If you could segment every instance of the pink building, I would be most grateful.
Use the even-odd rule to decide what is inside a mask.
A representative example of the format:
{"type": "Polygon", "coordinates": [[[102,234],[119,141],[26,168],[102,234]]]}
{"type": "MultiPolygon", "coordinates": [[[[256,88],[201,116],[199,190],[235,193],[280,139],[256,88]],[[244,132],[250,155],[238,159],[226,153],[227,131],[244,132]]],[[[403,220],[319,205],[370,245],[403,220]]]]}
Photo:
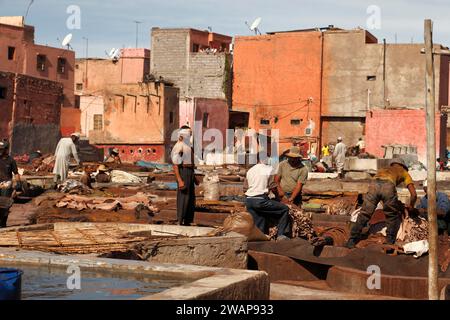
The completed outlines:
{"type": "Polygon", "coordinates": [[[74,89],[74,75],[75,53],[74,51],[40,45],[34,43],[34,36],[35,30],[33,26],[24,25],[24,17],[0,17],[0,52],[8,54],[6,55],[2,54],[0,60],[0,70],[5,72],[18,73],[61,83],[64,88],[64,94],[63,107],[75,107],[74,89]]]}

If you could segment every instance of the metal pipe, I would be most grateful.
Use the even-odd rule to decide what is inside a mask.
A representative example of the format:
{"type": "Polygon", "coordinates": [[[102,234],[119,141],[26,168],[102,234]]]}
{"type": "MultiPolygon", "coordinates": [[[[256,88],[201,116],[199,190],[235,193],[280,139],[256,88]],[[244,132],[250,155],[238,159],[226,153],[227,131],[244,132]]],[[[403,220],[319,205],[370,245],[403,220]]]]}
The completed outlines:
{"type": "Polygon", "coordinates": [[[428,281],[428,294],[430,300],[439,300],[438,273],[438,231],[436,205],[436,166],[435,123],[435,84],[433,48],[432,21],[428,19],[424,22],[425,30],[426,69],[426,113],[427,131],[428,185],[428,208],[429,230],[429,258],[428,281]]]}

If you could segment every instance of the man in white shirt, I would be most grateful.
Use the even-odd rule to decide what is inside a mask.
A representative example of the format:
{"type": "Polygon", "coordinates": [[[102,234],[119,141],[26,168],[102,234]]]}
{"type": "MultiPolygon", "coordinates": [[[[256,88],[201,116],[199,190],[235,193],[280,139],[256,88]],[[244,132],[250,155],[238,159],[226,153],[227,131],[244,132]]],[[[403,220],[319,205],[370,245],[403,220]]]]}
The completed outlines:
{"type": "Polygon", "coordinates": [[[194,222],[195,206],[195,185],[199,185],[199,182],[195,176],[194,150],[193,149],[192,132],[191,128],[187,126],[182,126],[179,131],[179,137],[178,141],[173,148],[171,154],[174,172],[178,184],[177,199],[177,216],[179,225],[189,226],[194,222]]]}
{"type": "Polygon", "coordinates": [[[267,233],[266,224],[268,218],[273,218],[278,219],[278,240],[283,240],[287,239],[290,233],[291,226],[290,222],[289,209],[286,205],[277,201],[268,198],[270,183],[273,179],[275,172],[273,167],[260,161],[257,165],[253,166],[247,173],[246,182],[248,189],[245,194],[246,196],[246,206],[247,210],[253,217],[255,224],[263,233],[267,233]]]}
{"type": "Polygon", "coordinates": [[[53,172],[55,175],[55,183],[62,183],[66,181],[68,176],[69,166],[71,157],[72,155],[79,166],[80,164],[80,160],[77,153],[76,145],[80,139],[80,133],[72,133],[71,137],[63,138],[58,143],[55,153],[55,164],[53,172]]]}
{"type": "Polygon", "coordinates": [[[337,170],[338,175],[339,173],[339,178],[344,178],[344,171],[343,173],[345,162],[347,148],[343,141],[343,138],[339,137],[333,153],[334,162],[335,162],[337,170]]]}

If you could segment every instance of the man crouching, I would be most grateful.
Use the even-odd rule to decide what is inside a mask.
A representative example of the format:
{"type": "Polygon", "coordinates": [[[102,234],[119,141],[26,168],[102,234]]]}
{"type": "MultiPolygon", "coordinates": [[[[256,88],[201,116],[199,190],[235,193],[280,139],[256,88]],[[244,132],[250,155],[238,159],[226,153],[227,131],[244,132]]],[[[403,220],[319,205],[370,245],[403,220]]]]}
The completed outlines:
{"type": "Polygon", "coordinates": [[[277,229],[278,227],[278,240],[287,240],[291,229],[291,225],[289,213],[289,209],[284,203],[269,199],[269,191],[271,183],[274,179],[274,168],[261,159],[258,153],[258,163],[247,172],[246,181],[246,187],[248,188],[245,194],[246,196],[246,206],[247,210],[252,216],[256,226],[264,233],[266,233],[267,220],[273,218],[278,220],[277,229]]]}

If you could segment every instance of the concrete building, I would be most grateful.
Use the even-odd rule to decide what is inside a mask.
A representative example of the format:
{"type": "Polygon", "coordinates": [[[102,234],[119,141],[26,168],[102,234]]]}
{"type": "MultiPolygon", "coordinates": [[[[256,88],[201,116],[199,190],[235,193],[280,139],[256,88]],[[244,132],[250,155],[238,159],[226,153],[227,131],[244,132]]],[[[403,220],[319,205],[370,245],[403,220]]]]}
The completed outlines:
{"type": "Polygon", "coordinates": [[[303,141],[306,145],[305,156],[308,151],[317,152],[319,145],[320,132],[321,96],[322,34],[319,30],[309,32],[281,32],[258,36],[236,37],[235,41],[233,75],[233,111],[249,112],[248,127],[255,130],[266,129],[278,129],[280,138],[280,153],[291,146],[293,141],[303,141]]]}
{"type": "MultiPolygon", "coordinates": [[[[383,44],[367,31],[362,29],[342,30],[330,26],[325,28],[270,33],[262,36],[236,37],[234,60],[233,110],[250,112],[249,126],[255,129],[267,127],[279,129],[282,149],[299,140],[309,145],[309,151],[318,154],[319,146],[336,141],[337,137],[343,137],[347,145],[355,145],[360,137],[365,137],[368,152],[379,155],[384,152],[383,146],[389,144],[399,144],[409,140],[417,149],[421,160],[425,160],[425,134],[422,129],[415,140],[408,132],[417,132],[410,124],[424,128],[426,118],[421,118],[425,105],[425,56],[420,52],[424,44],[383,44]],[[397,134],[386,135],[377,128],[391,125],[395,122],[397,134]],[[370,116],[371,125],[365,125],[370,116]],[[393,123],[389,117],[396,117],[393,123]]],[[[436,90],[436,112],[448,104],[449,80],[448,57],[435,57],[436,90]]],[[[438,115],[440,132],[437,146],[442,155],[446,146],[446,116],[438,115]]]]}
{"type": "Polygon", "coordinates": [[[231,37],[215,33],[187,28],[183,29],[168,29],[152,28],[152,40],[151,63],[150,73],[157,79],[162,78],[180,88],[180,108],[179,125],[194,125],[193,120],[201,119],[202,124],[209,123],[220,123],[227,122],[224,126],[224,131],[228,126],[228,111],[231,99],[231,69],[232,57],[230,53],[231,37]],[[201,101],[201,105],[209,111],[197,110],[198,101],[201,101]],[[208,117],[209,121],[202,121],[208,117]],[[203,98],[200,100],[195,98],[203,98]]]}
{"type": "MultiPolygon", "coordinates": [[[[60,110],[54,112],[48,121],[51,131],[43,134],[44,137],[50,135],[56,139],[60,133],[67,134],[80,130],[79,115],[79,110],[75,108],[74,81],[74,73],[75,55],[74,51],[34,44],[34,26],[24,25],[24,17],[0,17],[0,53],[0,71],[15,74],[19,84],[25,81],[34,83],[25,87],[20,91],[21,97],[26,97],[28,108],[37,116],[39,107],[45,109],[44,105],[47,98],[40,98],[39,91],[44,95],[51,94],[59,97],[50,100],[53,109],[55,101],[58,101],[60,110]],[[58,132],[54,132],[55,121],[54,116],[58,117],[58,132]],[[58,88],[60,83],[63,89],[63,93],[60,98],[58,88]],[[45,80],[40,83],[37,79],[45,80]]],[[[35,125],[37,120],[37,119],[27,121],[29,126],[35,125]]],[[[25,144],[28,148],[34,147],[31,142],[34,138],[30,138],[29,143],[25,144]]],[[[9,131],[5,128],[0,128],[3,134],[9,131]]],[[[42,126],[45,119],[38,120],[42,126]]],[[[30,127],[31,132],[35,132],[36,128],[30,127]]],[[[45,145],[40,148],[46,151],[45,145]]],[[[54,141],[50,138],[49,142],[54,141]]]]}
{"type": "MultiPolygon", "coordinates": [[[[363,29],[347,30],[332,29],[324,31],[323,55],[322,120],[322,143],[334,142],[337,136],[342,136],[348,145],[354,145],[360,137],[365,136],[367,152],[383,157],[385,145],[396,144],[412,145],[417,149],[420,161],[426,162],[426,138],[424,108],[426,99],[425,90],[425,55],[421,54],[424,44],[389,44],[379,43],[375,37],[363,29]]],[[[446,147],[446,116],[441,117],[440,108],[448,105],[449,76],[448,57],[435,55],[436,98],[437,128],[439,134],[437,140],[438,153],[444,154],[446,147]]],[[[435,46],[436,49],[441,48],[440,44],[435,46]]]]}
{"type": "Polygon", "coordinates": [[[96,58],[80,59],[76,59],[75,68],[75,89],[77,101],[81,111],[81,131],[84,136],[89,137],[89,132],[94,130],[94,118],[98,121],[103,117],[104,99],[102,95],[107,88],[112,85],[127,84],[137,84],[143,82],[145,76],[149,74],[150,50],[146,49],[121,49],[119,59],[102,59],[96,58]]]}
{"type": "Polygon", "coordinates": [[[75,88],[81,112],[81,131],[83,135],[89,138],[90,142],[98,147],[105,149],[105,155],[110,148],[119,148],[123,162],[134,162],[140,160],[156,162],[163,162],[167,160],[168,153],[172,144],[171,137],[172,132],[178,128],[178,89],[162,81],[153,81],[149,79],[150,49],[122,49],[118,59],[77,59],[75,67],[75,88]]]}
{"type": "Polygon", "coordinates": [[[103,101],[102,107],[103,111],[102,117],[94,117],[94,129],[89,131],[89,139],[92,144],[105,149],[105,154],[109,154],[107,149],[116,147],[120,150],[122,161],[127,162],[134,162],[140,160],[156,162],[165,162],[169,160],[170,148],[176,141],[172,141],[172,134],[178,127],[178,89],[160,82],[149,82],[151,83],[110,85],[101,94],[103,101]]]}
{"type": "Polygon", "coordinates": [[[33,26],[24,25],[24,17],[0,17],[0,52],[5,53],[0,56],[0,71],[20,74],[56,82],[61,83],[63,87],[63,98],[61,101],[62,111],[58,113],[61,115],[60,123],[62,131],[64,131],[64,125],[70,123],[70,130],[79,130],[79,123],[72,123],[72,120],[66,118],[66,114],[78,113],[75,109],[74,82],[74,69],[75,55],[74,51],[35,44],[34,39],[35,30],[33,26]],[[72,108],[66,113],[64,108],[72,108]]]}

